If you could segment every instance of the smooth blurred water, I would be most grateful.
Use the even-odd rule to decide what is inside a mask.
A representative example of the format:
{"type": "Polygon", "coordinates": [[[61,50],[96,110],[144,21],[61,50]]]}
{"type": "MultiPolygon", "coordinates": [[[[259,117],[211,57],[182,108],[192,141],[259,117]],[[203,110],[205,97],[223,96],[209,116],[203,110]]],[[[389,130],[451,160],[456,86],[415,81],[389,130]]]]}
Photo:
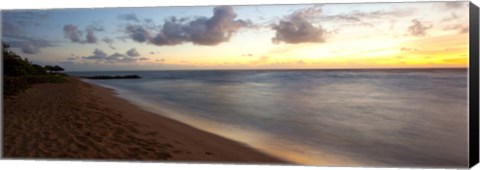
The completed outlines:
{"type": "Polygon", "coordinates": [[[138,71],[116,72],[76,72],[71,75],[112,75],[139,74],[144,79],[122,80],[87,80],[91,82],[116,89],[120,95],[145,108],[166,116],[177,119],[214,133],[246,143],[255,148],[295,162],[310,164],[342,166],[346,165],[383,166],[427,166],[431,167],[448,166],[466,166],[468,161],[467,140],[468,113],[467,106],[467,69],[421,69],[417,70],[262,70],[184,71],[138,71]]]}

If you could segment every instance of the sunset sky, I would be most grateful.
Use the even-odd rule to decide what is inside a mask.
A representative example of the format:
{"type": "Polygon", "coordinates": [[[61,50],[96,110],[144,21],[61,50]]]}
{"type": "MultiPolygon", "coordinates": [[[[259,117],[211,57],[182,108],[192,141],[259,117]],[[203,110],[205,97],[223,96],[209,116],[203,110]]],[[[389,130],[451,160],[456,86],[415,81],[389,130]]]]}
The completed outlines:
{"type": "Polygon", "coordinates": [[[2,40],[11,46],[16,53],[38,64],[60,65],[70,71],[100,70],[205,69],[251,69],[314,68],[395,68],[468,67],[468,2],[418,2],[416,3],[366,3],[344,4],[290,5],[167,7],[119,8],[36,10],[2,10],[2,40]]]}

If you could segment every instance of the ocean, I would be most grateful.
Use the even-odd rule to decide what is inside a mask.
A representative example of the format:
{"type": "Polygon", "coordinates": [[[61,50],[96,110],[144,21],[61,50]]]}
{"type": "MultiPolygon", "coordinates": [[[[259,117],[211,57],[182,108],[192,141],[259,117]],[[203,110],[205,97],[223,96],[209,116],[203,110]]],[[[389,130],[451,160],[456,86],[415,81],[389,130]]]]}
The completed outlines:
{"type": "Polygon", "coordinates": [[[67,74],[80,76],[99,75],[118,75],[135,74],[140,75],[143,79],[115,80],[86,80],[86,81],[116,90],[118,95],[145,109],[164,116],[172,118],[209,132],[235,140],[272,155],[301,164],[336,166],[365,166],[438,167],[466,167],[468,162],[468,101],[468,81],[467,69],[373,69],[371,70],[216,70],[148,71],[71,72],[67,74]]]}

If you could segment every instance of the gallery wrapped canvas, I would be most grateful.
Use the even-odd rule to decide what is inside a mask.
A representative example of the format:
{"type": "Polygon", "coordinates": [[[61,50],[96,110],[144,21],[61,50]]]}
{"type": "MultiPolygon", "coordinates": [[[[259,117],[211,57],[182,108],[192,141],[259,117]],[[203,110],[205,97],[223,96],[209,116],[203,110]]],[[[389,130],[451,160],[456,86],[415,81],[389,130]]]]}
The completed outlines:
{"type": "Polygon", "coordinates": [[[6,159],[23,159],[127,161],[153,162],[294,165],[365,167],[402,167],[467,168],[478,162],[478,7],[468,1],[432,2],[343,3],[191,6],[28,10],[2,10],[3,114],[2,157],[6,159]]]}

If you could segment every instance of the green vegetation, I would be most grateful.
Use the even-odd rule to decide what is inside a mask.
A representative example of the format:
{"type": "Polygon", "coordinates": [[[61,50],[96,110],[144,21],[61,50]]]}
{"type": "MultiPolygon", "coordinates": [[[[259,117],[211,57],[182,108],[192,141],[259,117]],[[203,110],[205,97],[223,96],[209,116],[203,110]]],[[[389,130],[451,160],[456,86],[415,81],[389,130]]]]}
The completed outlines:
{"type": "Polygon", "coordinates": [[[31,63],[27,58],[23,59],[18,55],[10,50],[8,45],[2,42],[3,60],[3,64],[4,68],[3,73],[3,87],[4,95],[9,96],[14,95],[27,89],[33,84],[42,83],[61,83],[69,81],[65,77],[66,75],[58,72],[65,70],[59,66],[47,66],[43,67],[39,65],[31,63]]]}

